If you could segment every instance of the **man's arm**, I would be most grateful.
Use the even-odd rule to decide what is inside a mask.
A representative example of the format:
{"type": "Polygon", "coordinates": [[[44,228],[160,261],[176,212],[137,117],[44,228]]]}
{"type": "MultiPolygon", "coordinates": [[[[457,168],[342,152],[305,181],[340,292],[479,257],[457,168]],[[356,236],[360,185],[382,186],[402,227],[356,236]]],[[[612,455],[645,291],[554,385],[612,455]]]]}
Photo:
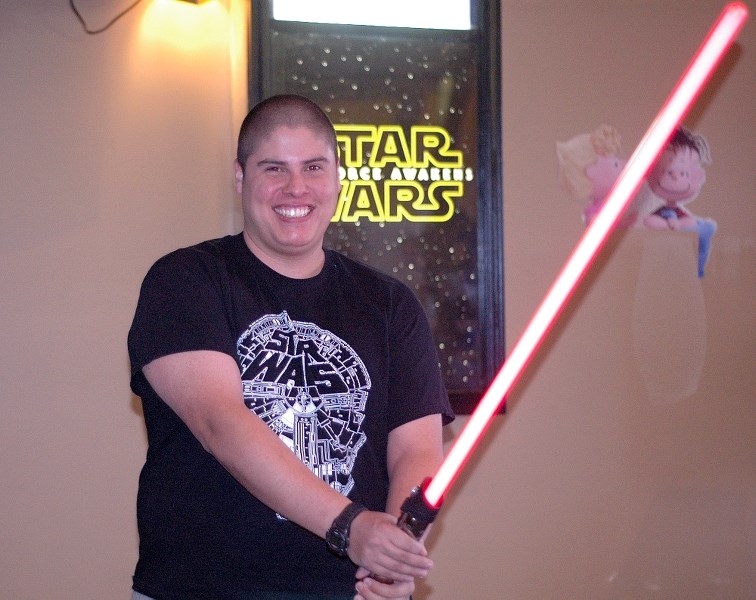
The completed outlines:
{"type": "MultiPolygon", "coordinates": [[[[389,490],[385,511],[397,518],[401,515],[401,505],[414,487],[420,485],[426,477],[434,475],[443,458],[442,435],[442,423],[440,414],[435,414],[408,422],[391,431],[388,438],[387,465],[389,476],[389,490]]],[[[358,517],[352,525],[352,532],[359,532],[362,526],[358,517]]],[[[368,555],[372,552],[379,552],[381,548],[360,548],[361,553],[368,555]]]]}
{"type": "MultiPolygon", "coordinates": [[[[236,362],[228,355],[213,351],[191,351],[164,356],[149,363],[142,369],[146,379],[158,395],[174,410],[204,447],[253,495],[272,509],[322,538],[335,518],[350,501],[311,472],[261,419],[247,409],[243,401],[241,379],[236,362]]],[[[384,576],[404,580],[427,574],[430,562],[421,544],[400,531],[384,513],[365,512],[354,520],[350,556],[356,563],[384,576]],[[377,552],[363,552],[362,548],[378,548],[377,552]],[[354,531],[355,523],[360,523],[359,531],[354,531]]]]}
{"type": "Polygon", "coordinates": [[[389,435],[387,461],[390,485],[386,508],[386,512],[397,516],[401,515],[401,504],[410,494],[412,489],[422,483],[424,479],[435,474],[443,459],[442,418],[440,414],[433,414],[407,423],[394,429],[389,435]]]}
{"type": "MultiPolygon", "coordinates": [[[[401,505],[414,488],[422,483],[424,479],[435,474],[443,458],[442,419],[440,414],[434,414],[412,421],[392,430],[389,436],[387,462],[390,481],[390,485],[386,508],[386,512],[398,517],[401,515],[401,505]]],[[[366,600],[392,598],[407,598],[414,590],[414,584],[410,582],[399,582],[387,585],[371,578],[357,584],[358,600],[366,600]]],[[[358,579],[367,576],[370,571],[359,570],[358,579]]]]}

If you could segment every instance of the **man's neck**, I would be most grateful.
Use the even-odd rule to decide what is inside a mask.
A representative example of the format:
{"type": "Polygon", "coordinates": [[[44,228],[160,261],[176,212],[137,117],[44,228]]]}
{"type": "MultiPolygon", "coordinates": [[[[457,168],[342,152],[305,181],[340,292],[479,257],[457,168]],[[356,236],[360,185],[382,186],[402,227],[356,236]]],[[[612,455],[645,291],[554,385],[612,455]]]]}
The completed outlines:
{"type": "Polygon", "coordinates": [[[274,255],[261,248],[253,242],[245,231],[243,235],[246,244],[252,254],[267,266],[281,275],[294,279],[305,279],[313,277],[317,275],[321,272],[325,262],[325,253],[321,246],[313,251],[305,254],[288,256],[284,255],[274,255]]]}

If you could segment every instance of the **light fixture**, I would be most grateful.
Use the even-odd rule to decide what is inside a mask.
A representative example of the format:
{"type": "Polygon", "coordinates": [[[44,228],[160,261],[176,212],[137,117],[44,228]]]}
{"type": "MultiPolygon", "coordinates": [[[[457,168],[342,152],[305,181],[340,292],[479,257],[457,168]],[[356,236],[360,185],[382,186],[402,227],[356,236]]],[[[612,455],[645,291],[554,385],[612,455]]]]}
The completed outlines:
{"type": "Polygon", "coordinates": [[[187,2],[194,4],[201,4],[207,1],[208,0],[181,0],[187,2]]]}

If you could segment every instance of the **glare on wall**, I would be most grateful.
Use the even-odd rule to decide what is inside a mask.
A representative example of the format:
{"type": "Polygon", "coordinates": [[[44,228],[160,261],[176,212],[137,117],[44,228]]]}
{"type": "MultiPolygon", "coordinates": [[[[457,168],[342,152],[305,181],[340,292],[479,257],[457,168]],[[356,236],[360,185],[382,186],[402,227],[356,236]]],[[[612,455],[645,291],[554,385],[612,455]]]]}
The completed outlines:
{"type": "Polygon", "coordinates": [[[440,4],[437,0],[383,0],[379,2],[364,2],[352,0],[273,0],[273,16],[274,20],[333,24],[459,30],[467,30],[471,29],[470,0],[446,0],[440,4]]]}

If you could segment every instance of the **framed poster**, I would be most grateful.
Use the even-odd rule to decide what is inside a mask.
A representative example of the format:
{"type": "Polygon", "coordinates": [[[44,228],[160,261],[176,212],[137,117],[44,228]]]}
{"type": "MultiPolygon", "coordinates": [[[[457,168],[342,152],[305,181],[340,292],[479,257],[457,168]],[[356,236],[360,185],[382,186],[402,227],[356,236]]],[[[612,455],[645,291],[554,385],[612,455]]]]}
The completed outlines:
{"type": "Polygon", "coordinates": [[[504,360],[503,221],[500,101],[500,17],[498,0],[464,0],[441,3],[412,0],[419,21],[391,21],[392,17],[410,18],[409,10],[391,10],[392,0],[376,3],[372,15],[354,15],[355,9],[369,9],[366,2],[340,1],[252,0],[249,105],[276,93],[297,93],[318,102],[335,125],[340,149],[342,189],[334,218],[326,238],[326,245],[398,278],[414,290],[426,311],[438,350],[443,375],[455,412],[469,414],[504,360]],[[324,14],[327,7],[338,8],[332,17],[324,14]]]}

